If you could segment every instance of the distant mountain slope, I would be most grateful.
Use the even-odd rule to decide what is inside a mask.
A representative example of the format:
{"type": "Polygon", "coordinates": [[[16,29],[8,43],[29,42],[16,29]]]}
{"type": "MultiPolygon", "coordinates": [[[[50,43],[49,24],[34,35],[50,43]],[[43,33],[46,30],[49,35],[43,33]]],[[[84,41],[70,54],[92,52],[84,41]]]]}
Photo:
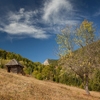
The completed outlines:
{"type": "Polygon", "coordinates": [[[57,65],[58,61],[59,60],[51,59],[46,59],[43,64],[46,65],[51,65],[49,64],[56,65],[57,65]]]}
{"type": "Polygon", "coordinates": [[[4,72],[6,71],[2,69],[0,69],[0,100],[100,100],[100,93],[98,92],[91,92],[91,96],[84,95],[84,90],[77,88],[64,85],[51,82],[44,81],[40,81],[30,77],[26,77],[24,76],[11,73],[4,72]]]}

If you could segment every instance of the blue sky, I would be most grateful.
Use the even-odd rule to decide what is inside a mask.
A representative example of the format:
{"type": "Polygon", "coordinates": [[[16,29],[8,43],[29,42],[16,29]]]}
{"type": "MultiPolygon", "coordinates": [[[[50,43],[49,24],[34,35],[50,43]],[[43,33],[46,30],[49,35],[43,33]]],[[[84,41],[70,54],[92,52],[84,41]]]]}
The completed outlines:
{"type": "Polygon", "coordinates": [[[24,57],[29,59],[35,62],[45,62],[43,61],[49,58],[50,59],[58,59],[58,56],[56,55],[56,51],[58,47],[58,46],[55,40],[57,34],[59,34],[61,30],[62,29],[68,25],[76,25],[80,23],[85,19],[86,19],[93,22],[97,29],[97,30],[100,29],[100,0],[0,0],[0,48],[11,52],[17,53],[23,56],[24,57]]]}

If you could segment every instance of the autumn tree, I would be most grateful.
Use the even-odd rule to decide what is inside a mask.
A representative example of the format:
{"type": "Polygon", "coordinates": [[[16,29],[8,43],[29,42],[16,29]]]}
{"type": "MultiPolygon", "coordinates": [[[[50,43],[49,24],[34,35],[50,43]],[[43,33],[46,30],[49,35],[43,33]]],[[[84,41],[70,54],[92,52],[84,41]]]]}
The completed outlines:
{"type": "Polygon", "coordinates": [[[85,88],[87,94],[90,94],[88,87],[90,76],[94,69],[100,66],[100,64],[98,63],[100,59],[99,58],[97,55],[100,53],[100,49],[99,44],[96,48],[95,44],[98,42],[95,37],[96,37],[95,31],[96,33],[96,31],[93,25],[93,23],[86,20],[84,20],[80,25],[78,28],[72,27],[68,27],[64,28],[61,32],[61,34],[58,34],[57,37],[57,42],[59,46],[60,64],[61,64],[67,68],[67,70],[71,70],[81,78],[84,84],[84,88],[85,88]]]}

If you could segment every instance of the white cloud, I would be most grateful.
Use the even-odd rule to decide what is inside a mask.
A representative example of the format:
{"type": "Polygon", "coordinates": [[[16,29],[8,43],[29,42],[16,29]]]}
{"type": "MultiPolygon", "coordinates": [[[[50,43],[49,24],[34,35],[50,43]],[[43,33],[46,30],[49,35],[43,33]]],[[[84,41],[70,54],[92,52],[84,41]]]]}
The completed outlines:
{"type": "Polygon", "coordinates": [[[18,23],[12,23],[7,26],[5,26],[4,31],[12,35],[24,35],[22,34],[27,35],[28,35],[32,37],[39,38],[46,38],[47,36],[43,33],[45,33],[42,29],[38,29],[32,26],[26,25],[28,24],[18,23]]]}
{"type": "Polygon", "coordinates": [[[45,2],[43,8],[38,8],[37,10],[33,10],[27,11],[23,8],[20,8],[18,12],[8,12],[8,16],[6,17],[7,22],[5,24],[5,21],[0,22],[0,31],[6,32],[7,33],[14,36],[18,36],[22,38],[23,35],[24,39],[26,35],[27,36],[42,39],[44,38],[48,39],[51,33],[56,33],[56,34],[60,32],[62,28],[63,28],[67,25],[77,25],[75,24],[79,23],[80,18],[78,14],[76,14],[76,10],[78,9],[74,9],[74,5],[69,1],[71,0],[45,0],[45,2]]]}
{"type": "Polygon", "coordinates": [[[0,28],[0,30],[7,33],[11,35],[19,35],[17,36],[21,35],[25,35],[36,38],[47,38],[50,36],[46,34],[45,31],[38,27],[33,25],[35,22],[32,18],[37,15],[38,11],[25,11],[24,7],[23,9],[22,7],[19,11],[20,12],[12,13],[14,12],[10,12],[8,15],[8,24],[3,24],[3,26],[4,27],[0,28]]]}
{"type": "Polygon", "coordinates": [[[79,23],[79,20],[76,19],[80,17],[78,16],[77,18],[77,13],[76,15],[77,9],[75,9],[74,5],[69,1],[71,0],[46,0],[45,5],[44,3],[43,14],[42,18],[44,23],[49,25],[50,28],[49,29],[50,31],[57,34],[57,33],[61,32],[61,29],[65,27],[67,25],[75,25],[79,23]]]}
{"type": "Polygon", "coordinates": [[[50,0],[46,2],[45,2],[43,11],[44,11],[43,19],[44,21],[49,23],[52,24],[65,24],[67,22],[68,24],[70,20],[72,23],[71,18],[74,19],[72,18],[74,13],[73,6],[70,2],[69,0],[50,0]]]}

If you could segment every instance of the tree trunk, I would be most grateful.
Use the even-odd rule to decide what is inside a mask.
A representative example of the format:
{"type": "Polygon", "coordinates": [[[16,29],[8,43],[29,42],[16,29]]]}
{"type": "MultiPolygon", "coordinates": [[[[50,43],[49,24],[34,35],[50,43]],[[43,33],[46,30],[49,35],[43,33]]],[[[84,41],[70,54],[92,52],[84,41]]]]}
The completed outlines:
{"type": "Polygon", "coordinates": [[[89,77],[88,79],[88,74],[86,74],[85,77],[85,90],[87,95],[91,95],[90,94],[88,87],[88,83],[89,77]]]}
{"type": "Polygon", "coordinates": [[[88,85],[85,85],[85,90],[87,95],[90,95],[89,88],[88,90],[88,85]]]}

